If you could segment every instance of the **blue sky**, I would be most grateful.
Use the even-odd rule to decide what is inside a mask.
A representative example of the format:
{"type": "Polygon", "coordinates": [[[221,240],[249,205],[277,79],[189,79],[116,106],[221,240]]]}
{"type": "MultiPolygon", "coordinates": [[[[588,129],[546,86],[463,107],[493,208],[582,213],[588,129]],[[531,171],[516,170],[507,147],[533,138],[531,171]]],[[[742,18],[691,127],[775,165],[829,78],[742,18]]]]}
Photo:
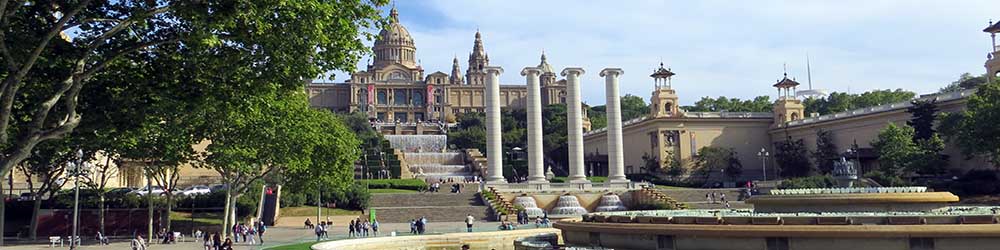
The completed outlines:
{"type": "MultiPolygon", "coordinates": [[[[417,57],[428,74],[438,71],[449,73],[453,56],[457,55],[464,72],[477,27],[481,32],[492,64],[506,69],[500,80],[505,84],[525,84],[519,69],[538,64],[540,52],[544,50],[556,71],[577,65],[587,71],[582,80],[584,102],[594,105],[605,104],[603,79],[597,75],[605,67],[620,67],[626,72],[621,79],[621,93],[637,95],[647,99],[654,84],[649,76],[661,60],[676,73],[673,83],[683,104],[690,104],[705,96],[723,96],[743,98],[777,94],[771,86],[782,75],[782,65],[787,64],[788,75],[806,84],[806,53],[810,56],[813,87],[843,92],[902,88],[923,94],[933,92],[967,72],[982,74],[990,43],[989,34],[981,32],[990,19],[1000,19],[1000,1],[920,1],[916,0],[838,1],[524,1],[518,0],[494,1],[401,0],[396,2],[401,21],[414,38],[417,48],[417,57]]],[[[335,81],[342,82],[348,74],[337,72],[335,81]]],[[[367,58],[358,63],[362,69],[367,58]]]]}

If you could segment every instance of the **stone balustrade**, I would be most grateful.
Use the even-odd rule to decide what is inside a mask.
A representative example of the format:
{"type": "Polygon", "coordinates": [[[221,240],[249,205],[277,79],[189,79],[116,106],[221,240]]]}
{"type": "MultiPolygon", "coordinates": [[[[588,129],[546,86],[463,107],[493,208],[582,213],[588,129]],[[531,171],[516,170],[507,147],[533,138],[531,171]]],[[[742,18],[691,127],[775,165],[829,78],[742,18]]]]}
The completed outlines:
{"type": "Polygon", "coordinates": [[[804,195],[827,194],[853,194],[876,193],[920,193],[927,192],[927,187],[913,186],[915,187],[868,187],[846,188],[819,188],[797,189],[780,189],[770,190],[770,195],[804,195]]]}

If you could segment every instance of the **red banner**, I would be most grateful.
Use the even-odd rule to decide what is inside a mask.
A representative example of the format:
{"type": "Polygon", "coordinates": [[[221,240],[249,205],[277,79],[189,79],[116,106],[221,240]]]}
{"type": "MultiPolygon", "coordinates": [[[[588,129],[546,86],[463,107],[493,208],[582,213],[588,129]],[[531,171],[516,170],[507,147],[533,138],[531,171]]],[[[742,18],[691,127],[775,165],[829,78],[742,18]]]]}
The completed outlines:
{"type": "Polygon", "coordinates": [[[375,103],[374,98],[375,100],[375,90],[374,85],[370,84],[367,87],[367,103],[369,104],[373,104],[375,103]]]}
{"type": "Polygon", "coordinates": [[[427,85],[427,94],[425,99],[427,104],[431,106],[434,102],[435,103],[433,92],[433,85],[427,85]]]}

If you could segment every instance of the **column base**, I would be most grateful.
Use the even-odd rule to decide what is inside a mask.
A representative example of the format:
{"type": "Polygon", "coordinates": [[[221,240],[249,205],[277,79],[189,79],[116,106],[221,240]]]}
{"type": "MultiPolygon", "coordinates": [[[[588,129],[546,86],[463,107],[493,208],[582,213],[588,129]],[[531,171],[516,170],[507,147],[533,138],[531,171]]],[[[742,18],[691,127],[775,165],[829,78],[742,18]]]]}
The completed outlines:
{"type": "Polygon", "coordinates": [[[539,177],[537,178],[530,178],[527,182],[527,183],[532,184],[546,184],[550,182],[543,177],[539,177]]]}
{"type": "Polygon", "coordinates": [[[570,180],[569,178],[568,183],[590,183],[591,181],[587,179],[585,178],[587,177],[570,177],[570,180]]]}
{"type": "Polygon", "coordinates": [[[610,183],[627,183],[631,182],[631,181],[624,177],[619,177],[621,178],[609,178],[608,181],[610,183]]]}

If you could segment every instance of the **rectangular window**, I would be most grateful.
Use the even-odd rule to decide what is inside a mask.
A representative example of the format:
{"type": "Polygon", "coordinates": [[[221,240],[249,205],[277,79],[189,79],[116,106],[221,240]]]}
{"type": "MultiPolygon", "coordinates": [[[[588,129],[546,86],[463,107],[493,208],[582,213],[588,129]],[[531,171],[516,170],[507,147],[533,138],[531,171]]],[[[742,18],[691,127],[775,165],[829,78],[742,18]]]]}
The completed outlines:
{"type": "Polygon", "coordinates": [[[789,247],[788,238],[784,237],[768,237],[770,238],[766,238],[766,249],[769,250],[789,250],[789,247]]]}
{"type": "Polygon", "coordinates": [[[657,250],[673,250],[675,249],[674,244],[674,240],[673,236],[667,235],[657,235],[657,250]]]}
{"type": "Polygon", "coordinates": [[[407,122],[409,121],[407,115],[407,113],[403,112],[396,112],[395,114],[394,112],[394,117],[395,121],[402,122],[407,122]]]}
{"type": "Polygon", "coordinates": [[[910,250],[934,250],[935,246],[933,238],[910,238],[909,242],[910,244],[910,250]]]}

